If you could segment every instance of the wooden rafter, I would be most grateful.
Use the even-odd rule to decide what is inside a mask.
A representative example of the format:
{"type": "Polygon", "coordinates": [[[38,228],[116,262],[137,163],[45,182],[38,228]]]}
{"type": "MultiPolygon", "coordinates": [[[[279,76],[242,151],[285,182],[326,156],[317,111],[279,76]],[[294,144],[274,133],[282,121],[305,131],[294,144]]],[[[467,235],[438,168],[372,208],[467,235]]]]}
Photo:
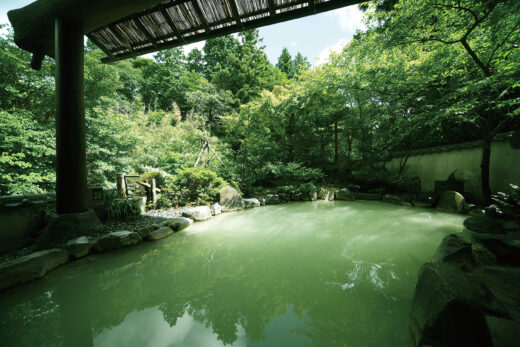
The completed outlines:
{"type": "Polygon", "coordinates": [[[239,15],[238,8],[235,0],[229,0],[229,2],[231,9],[233,17],[234,18],[236,23],[242,27],[243,27],[243,25],[239,15]]]}
{"type": "Polygon", "coordinates": [[[268,0],[269,12],[271,17],[274,17],[276,13],[275,8],[274,0],[268,0]]]}
{"type": "Polygon", "coordinates": [[[145,27],[137,16],[134,16],[133,19],[137,26],[142,32],[146,37],[149,42],[153,45],[153,47],[157,48],[157,45],[156,40],[150,33],[146,27],[145,27]]]}
{"type": "MultiPolygon", "coordinates": [[[[160,11],[167,21],[172,32],[177,39],[169,39],[174,35],[162,34],[156,36],[157,47],[141,47],[133,52],[119,52],[119,50],[112,50],[112,55],[101,60],[106,63],[129,58],[144,54],[151,53],[161,49],[166,49],[217,37],[267,25],[283,22],[288,20],[302,17],[335,9],[360,2],[353,0],[330,0],[326,2],[318,3],[314,1],[309,5],[309,0],[301,0],[297,2],[287,3],[277,6],[276,10],[286,9],[285,11],[277,13],[273,16],[261,16],[270,9],[260,7],[251,12],[240,15],[237,4],[236,13],[231,2],[228,2],[233,13],[233,18],[229,18],[229,14],[223,14],[224,19],[212,20],[212,27],[206,26],[202,20],[200,20],[201,24],[182,31],[178,30],[163,5],[157,6],[155,11],[160,11]],[[248,18],[247,22],[243,18],[248,18]],[[204,32],[200,31],[204,28],[204,32]],[[221,28],[216,28],[221,25],[221,28]]],[[[198,14],[194,7],[191,11],[192,16],[198,14]]],[[[235,0],[237,3],[245,0],[235,0]]],[[[184,4],[187,1],[181,0],[184,4]]],[[[178,6],[176,1],[174,6],[178,6]]],[[[124,25],[124,20],[120,25],[124,25]]]]}
{"type": "Polygon", "coordinates": [[[191,2],[199,18],[202,22],[206,32],[209,33],[210,31],[209,23],[208,22],[198,3],[198,0],[192,0],[191,2]]]}
{"type": "Polygon", "coordinates": [[[166,22],[176,37],[177,37],[178,41],[185,43],[185,41],[175,24],[171,19],[163,4],[159,4],[158,7],[163,17],[165,18],[166,22]]]}

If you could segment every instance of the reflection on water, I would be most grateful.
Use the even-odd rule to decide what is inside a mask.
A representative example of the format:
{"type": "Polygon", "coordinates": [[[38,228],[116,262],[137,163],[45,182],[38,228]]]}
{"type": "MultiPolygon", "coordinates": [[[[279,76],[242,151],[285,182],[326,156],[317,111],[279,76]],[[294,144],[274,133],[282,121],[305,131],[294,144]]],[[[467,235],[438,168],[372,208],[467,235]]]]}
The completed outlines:
{"type": "Polygon", "coordinates": [[[445,233],[461,231],[464,217],[373,202],[320,202],[294,203],[225,214],[207,221],[194,224],[189,229],[164,240],[106,254],[91,256],[59,268],[42,280],[0,294],[0,341],[7,346],[184,346],[362,346],[411,345],[407,326],[409,307],[420,265],[430,259],[445,233]]]}

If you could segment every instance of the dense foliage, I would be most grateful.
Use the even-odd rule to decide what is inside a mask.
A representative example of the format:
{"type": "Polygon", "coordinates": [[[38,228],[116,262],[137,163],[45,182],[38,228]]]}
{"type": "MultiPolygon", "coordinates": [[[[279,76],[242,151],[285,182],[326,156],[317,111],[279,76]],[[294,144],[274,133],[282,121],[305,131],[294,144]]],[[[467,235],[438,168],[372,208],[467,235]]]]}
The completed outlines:
{"type": "MultiPolygon", "coordinates": [[[[214,199],[214,188],[224,180],[238,187],[247,194],[262,186],[292,186],[340,180],[372,188],[387,181],[397,186],[403,180],[383,174],[378,168],[391,152],[483,139],[482,177],[484,196],[490,197],[488,181],[491,139],[498,133],[519,128],[520,82],[520,2],[511,0],[469,1],[441,0],[387,0],[363,3],[367,29],[357,34],[341,53],[332,55],[326,64],[312,68],[300,53],[293,57],[284,48],[276,65],[269,63],[256,30],[208,40],[202,50],[193,50],[186,56],[180,48],[158,52],[154,59],[137,58],[110,65],[100,64],[101,52],[89,42],[86,47],[85,78],[89,185],[112,186],[116,172],[151,172],[160,170],[172,176],[168,184],[175,203],[195,203],[214,199]],[[201,153],[204,140],[209,142],[214,152],[201,153]],[[198,157],[201,169],[192,169],[198,157]],[[209,192],[201,188],[214,181],[209,192]]],[[[29,55],[15,47],[10,33],[0,38],[0,194],[16,194],[54,190],[54,61],[46,60],[41,71],[29,70],[29,55]]]]}

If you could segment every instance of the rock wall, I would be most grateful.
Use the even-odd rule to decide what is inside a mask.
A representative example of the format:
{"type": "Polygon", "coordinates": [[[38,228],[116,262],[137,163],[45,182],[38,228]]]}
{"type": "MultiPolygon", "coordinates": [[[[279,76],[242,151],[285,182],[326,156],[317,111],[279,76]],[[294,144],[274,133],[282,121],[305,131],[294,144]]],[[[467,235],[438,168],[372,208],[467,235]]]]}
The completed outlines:
{"type": "MultiPolygon", "coordinates": [[[[478,202],[482,201],[480,166],[482,151],[479,141],[452,146],[440,147],[411,152],[405,167],[404,173],[413,176],[417,176],[421,179],[421,192],[434,192],[435,180],[446,181],[450,175],[455,171],[456,178],[465,182],[465,193],[470,194],[473,199],[478,202]]],[[[493,142],[491,150],[490,177],[490,185],[493,192],[502,191],[507,191],[509,183],[520,183],[520,149],[513,149],[506,135],[493,142]]],[[[391,172],[398,172],[400,163],[404,158],[402,154],[386,163],[386,168],[391,172]]]]}

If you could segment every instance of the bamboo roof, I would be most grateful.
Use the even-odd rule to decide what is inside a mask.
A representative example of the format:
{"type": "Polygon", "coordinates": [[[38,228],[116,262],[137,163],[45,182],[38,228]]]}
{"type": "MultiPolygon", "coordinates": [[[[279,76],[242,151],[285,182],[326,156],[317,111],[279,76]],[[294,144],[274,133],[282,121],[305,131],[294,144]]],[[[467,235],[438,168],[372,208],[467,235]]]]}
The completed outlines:
{"type": "Polygon", "coordinates": [[[37,0],[26,7],[8,12],[8,16],[15,30],[15,41],[20,47],[33,53],[36,60],[41,60],[46,55],[54,57],[54,18],[63,18],[81,23],[85,33],[107,56],[101,61],[111,62],[232,33],[286,21],[359,3],[363,0],[166,0],[37,0]]]}

